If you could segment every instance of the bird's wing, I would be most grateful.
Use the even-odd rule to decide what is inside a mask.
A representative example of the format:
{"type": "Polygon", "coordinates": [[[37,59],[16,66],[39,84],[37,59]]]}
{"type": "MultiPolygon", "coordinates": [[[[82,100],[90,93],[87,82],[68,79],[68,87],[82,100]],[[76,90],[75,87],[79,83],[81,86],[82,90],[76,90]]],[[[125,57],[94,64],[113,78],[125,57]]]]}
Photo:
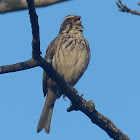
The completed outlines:
{"type": "MultiPolygon", "coordinates": [[[[46,60],[51,63],[52,60],[54,55],[55,49],[56,48],[55,43],[57,38],[55,38],[50,44],[47,49],[45,59],[46,60]]],[[[48,90],[47,83],[47,82],[49,78],[45,72],[44,70],[43,72],[43,88],[44,98],[46,95],[48,90]]]]}

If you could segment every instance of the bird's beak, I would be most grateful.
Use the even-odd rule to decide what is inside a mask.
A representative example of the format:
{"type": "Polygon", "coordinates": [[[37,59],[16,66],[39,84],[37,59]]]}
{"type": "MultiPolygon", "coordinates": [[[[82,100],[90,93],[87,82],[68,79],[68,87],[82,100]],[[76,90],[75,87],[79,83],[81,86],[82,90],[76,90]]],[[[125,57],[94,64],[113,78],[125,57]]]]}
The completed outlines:
{"type": "Polygon", "coordinates": [[[77,25],[81,26],[81,22],[83,21],[80,21],[81,17],[82,16],[75,16],[74,20],[73,21],[73,25],[77,25]]]}

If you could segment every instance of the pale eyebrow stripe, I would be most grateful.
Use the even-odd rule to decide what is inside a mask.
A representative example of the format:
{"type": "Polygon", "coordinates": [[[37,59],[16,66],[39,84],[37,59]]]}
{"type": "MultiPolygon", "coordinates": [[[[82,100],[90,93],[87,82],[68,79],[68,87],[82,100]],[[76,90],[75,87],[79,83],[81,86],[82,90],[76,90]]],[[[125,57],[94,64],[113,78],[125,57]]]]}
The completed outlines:
{"type": "Polygon", "coordinates": [[[71,16],[67,16],[63,21],[63,22],[68,18],[72,18],[76,16],[74,15],[69,15],[71,16]]]}

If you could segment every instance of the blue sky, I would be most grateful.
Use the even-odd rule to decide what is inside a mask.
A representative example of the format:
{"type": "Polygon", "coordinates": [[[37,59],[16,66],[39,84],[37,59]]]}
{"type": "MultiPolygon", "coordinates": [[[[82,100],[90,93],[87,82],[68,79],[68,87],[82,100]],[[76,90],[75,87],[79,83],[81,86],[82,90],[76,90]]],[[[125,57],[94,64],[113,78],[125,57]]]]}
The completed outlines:
{"type": "MultiPolygon", "coordinates": [[[[140,53],[139,36],[140,30],[139,26],[140,20],[139,16],[119,12],[114,0],[110,1],[72,0],[74,1],[62,3],[47,7],[37,9],[37,13],[39,18],[41,45],[42,56],[45,56],[45,51],[51,40],[57,36],[61,23],[65,16],[72,14],[80,15],[84,29],[84,37],[89,41],[91,52],[91,60],[88,69],[75,87],[81,95],[83,93],[86,100],[93,100],[98,111],[108,118],[122,131],[129,136],[131,140],[140,140],[139,130],[140,122],[139,120],[140,116],[140,65],[140,53]]],[[[48,136],[43,130],[40,134],[36,132],[38,121],[45,101],[42,90],[42,68],[35,68],[19,72],[0,75],[0,108],[1,112],[0,117],[0,139],[3,140],[44,140],[49,139],[53,140],[60,139],[68,139],[66,140],[76,139],[85,140],[90,138],[98,140],[110,140],[109,136],[101,129],[90,121],[83,113],[74,111],[69,113],[65,110],[69,107],[69,100],[65,101],[61,98],[56,102],[51,125],[51,131],[48,136]]],[[[0,46],[0,66],[19,62],[27,60],[31,58],[31,42],[32,38],[28,10],[16,12],[0,15],[0,46]]],[[[139,1],[134,0],[132,1],[123,0],[123,3],[128,5],[132,9],[140,11],[140,7],[135,4],[139,1]]]]}

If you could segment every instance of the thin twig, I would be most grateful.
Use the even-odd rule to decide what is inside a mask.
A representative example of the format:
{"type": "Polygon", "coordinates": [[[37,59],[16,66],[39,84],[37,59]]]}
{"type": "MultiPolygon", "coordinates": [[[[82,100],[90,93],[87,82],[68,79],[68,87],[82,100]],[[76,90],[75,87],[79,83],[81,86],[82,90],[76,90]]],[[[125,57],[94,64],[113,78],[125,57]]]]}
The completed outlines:
{"type": "Polygon", "coordinates": [[[0,66],[0,74],[8,73],[13,72],[22,71],[20,70],[25,70],[33,68],[37,66],[39,66],[38,61],[36,61],[36,60],[32,58],[32,59],[29,60],[24,62],[17,63],[12,65],[0,66]]]}
{"type": "Polygon", "coordinates": [[[129,8],[125,5],[122,4],[121,0],[118,0],[118,2],[116,2],[116,4],[120,10],[118,11],[130,13],[135,15],[139,15],[140,17],[140,12],[136,11],[134,11],[129,8]]]}

